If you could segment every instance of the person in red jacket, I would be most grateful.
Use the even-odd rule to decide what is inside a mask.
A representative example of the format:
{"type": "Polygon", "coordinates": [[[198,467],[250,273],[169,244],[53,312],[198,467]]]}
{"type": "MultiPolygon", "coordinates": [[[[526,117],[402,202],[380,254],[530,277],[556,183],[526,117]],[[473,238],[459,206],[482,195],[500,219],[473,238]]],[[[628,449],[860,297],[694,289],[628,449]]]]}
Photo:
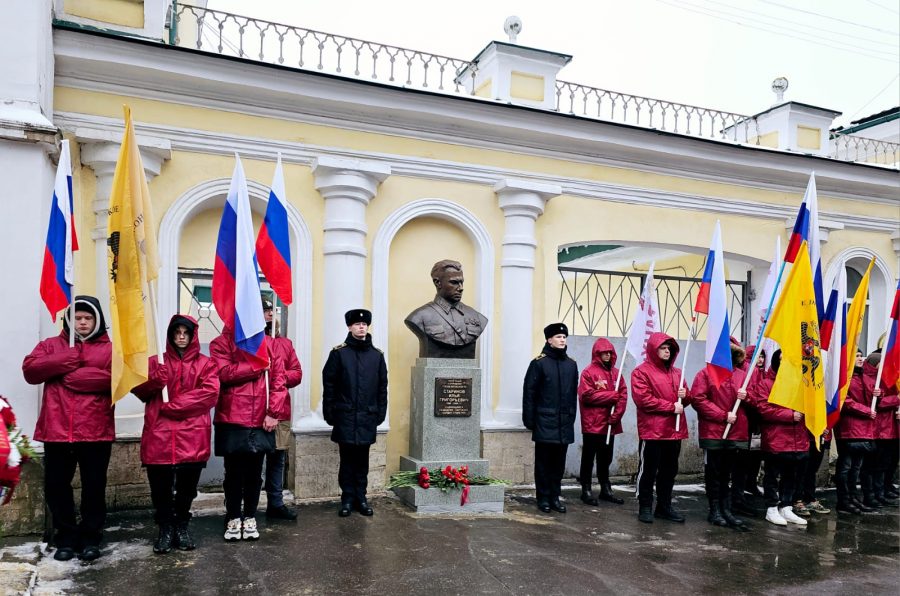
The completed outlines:
{"type": "Polygon", "coordinates": [[[856,490],[862,465],[868,453],[874,452],[875,423],[876,413],[871,410],[874,381],[877,369],[866,362],[862,353],[857,352],[856,365],[847,395],[842,407],[839,421],[835,428],[838,453],[835,478],[838,502],[836,510],[840,513],[856,514],[875,511],[860,500],[856,490]],[[863,378],[868,377],[868,384],[863,378]]]}
{"type": "Polygon", "coordinates": [[[577,392],[579,400],[583,443],[580,471],[582,490],[581,501],[594,507],[600,503],[591,493],[591,473],[596,459],[597,477],[600,488],[600,499],[616,504],[623,504],[624,500],[614,495],[609,478],[609,470],[614,450],[614,436],[622,433],[621,421],[627,406],[627,389],[624,379],[619,379],[619,387],[615,387],[619,372],[616,367],[617,355],[613,346],[606,338],[598,338],[592,347],[592,363],[582,371],[577,392]],[[612,428],[608,445],[606,439],[609,426],[612,428]]]}
{"type": "Polygon", "coordinates": [[[687,422],[683,408],[692,402],[685,383],[679,386],[682,371],[674,366],[679,350],[677,342],[669,335],[656,332],[647,339],[645,361],[636,367],[632,373],[632,398],[637,408],[637,424],[640,443],[640,460],[638,478],[639,522],[652,523],[654,517],[684,523],[684,517],[673,508],[671,503],[674,481],[678,471],[678,460],[681,448],[681,441],[688,438],[687,422]],[[652,513],[654,482],[656,486],[657,507],[652,513]],[[676,431],[676,420],[680,418],[680,428],[676,431]]]}
{"type": "Polygon", "coordinates": [[[215,454],[224,458],[225,474],[223,484],[226,508],[226,526],[224,537],[226,541],[259,540],[259,534],[255,517],[260,495],[264,454],[275,450],[275,429],[288,397],[282,361],[274,355],[272,342],[267,341],[269,364],[268,369],[255,369],[235,343],[233,333],[228,327],[210,343],[210,354],[219,371],[220,391],[214,419],[215,431],[215,454]]]}
{"type": "Polygon", "coordinates": [[[732,496],[731,485],[738,448],[748,448],[749,434],[745,402],[748,393],[741,388],[747,373],[743,366],[746,356],[742,347],[734,342],[730,345],[733,374],[716,388],[707,368],[702,369],[696,376],[691,387],[692,405],[697,412],[698,422],[699,445],[705,452],[705,482],[709,508],[708,521],[713,525],[730,527],[741,530],[749,529],[743,520],[733,515],[731,508],[732,496]],[[732,424],[727,438],[722,439],[727,424],[732,424]],[[742,404],[734,414],[731,410],[738,401],[742,404]]]}
{"type": "Polygon", "coordinates": [[[891,440],[895,437],[895,413],[900,404],[896,386],[889,387],[882,380],[876,391],[875,380],[882,355],[879,350],[867,356],[862,379],[867,394],[873,394],[875,398],[875,418],[873,435],[875,450],[864,458],[861,470],[861,483],[864,497],[863,502],[866,506],[878,509],[885,507],[898,507],[898,501],[885,497],[885,475],[889,473],[889,468],[895,443],[891,440]]]}
{"type": "MultiPolygon", "coordinates": [[[[296,520],[297,516],[296,512],[285,505],[283,499],[283,484],[286,455],[291,439],[291,404],[289,398],[284,401],[284,408],[277,413],[278,423],[275,433],[276,442],[275,451],[265,454],[265,488],[267,495],[266,517],[272,519],[296,520]]],[[[284,369],[286,389],[291,389],[299,385],[302,379],[302,368],[291,340],[280,335],[278,322],[274,320],[275,330],[274,337],[272,337],[273,314],[273,304],[268,298],[263,298],[263,307],[266,323],[266,333],[270,338],[273,353],[281,362],[284,369]]]]}
{"type": "Polygon", "coordinates": [[[753,385],[750,391],[751,399],[761,418],[761,444],[765,466],[763,485],[767,510],[766,520],[773,524],[783,526],[789,523],[803,526],[807,525],[806,520],[796,515],[792,508],[795,487],[801,480],[800,462],[808,456],[809,443],[807,430],[803,421],[803,414],[782,406],[769,403],[769,397],[780,367],[781,357],[781,350],[777,350],[772,356],[771,367],[765,376],[753,385]]]}
{"type": "Polygon", "coordinates": [[[210,456],[211,410],[217,401],[219,390],[218,369],[210,358],[200,353],[197,320],[185,315],[174,315],[169,323],[163,365],[154,357],[149,360],[149,380],[131,391],[146,404],[140,450],[141,462],[146,468],[159,535],[153,549],[156,554],[168,553],[174,544],[181,550],[194,550],[195,542],[189,528],[191,504],[196,496],[200,474],[210,456]],[[167,388],[168,402],[163,401],[163,387],[167,388]]]}
{"type": "Polygon", "coordinates": [[[93,560],[101,556],[100,545],[106,513],[106,481],[112,443],[115,439],[114,410],[111,400],[111,346],[99,301],[93,296],[76,296],[74,302],[74,318],[75,346],[70,348],[68,314],[63,317],[63,329],[60,335],[40,341],[23,362],[24,379],[31,384],[44,384],[42,405],[33,438],[44,443],[45,499],[51,513],[57,549],[53,558],[63,561],[72,559],[78,551],[81,560],[93,560]],[[81,486],[80,523],[76,522],[72,482],[77,465],[80,471],[81,486]]]}

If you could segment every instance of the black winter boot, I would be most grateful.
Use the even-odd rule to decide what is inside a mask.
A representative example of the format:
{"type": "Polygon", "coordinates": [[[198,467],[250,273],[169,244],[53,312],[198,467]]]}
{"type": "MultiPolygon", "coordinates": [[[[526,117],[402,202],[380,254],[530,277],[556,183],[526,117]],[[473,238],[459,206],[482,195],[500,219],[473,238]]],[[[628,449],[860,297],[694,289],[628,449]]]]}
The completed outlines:
{"type": "Polygon", "coordinates": [[[171,523],[165,523],[159,525],[159,531],[157,539],[153,547],[153,552],[157,554],[163,554],[171,552],[174,535],[174,529],[171,523]]]}
{"type": "Polygon", "coordinates": [[[193,550],[197,547],[189,527],[189,520],[184,520],[179,522],[175,527],[175,542],[178,549],[184,551],[193,550]]]}
{"type": "Polygon", "coordinates": [[[624,500],[620,498],[615,496],[612,491],[612,487],[610,482],[606,481],[601,486],[600,499],[615,504],[624,504],[624,500]]]}
{"type": "Polygon", "coordinates": [[[722,499],[720,503],[721,507],[722,516],[731,528],[743,531],[748,531],[749,528],[744,520],[735,516],[732,511],[731,502],[731,497],[729,496],[722,499]]]}
{"type": "Polygon", "coordinates": [[[640,522],[647,523],[653,523],[654,517],[652,511],[652,505],[640,505],[638,518],[640,522]]]}
{"type": "Polygon", "coordinates": [[[589,488],[583,488],[580,499],[585,504],[591,506],[596,506],[600,504],[597,498],[593,496],[589,488]]]}
{"type": "Polygon", "coordinates": [[[718,501],[714,499],[709,499],[709,513],[707,519],[709,523],[717,526],[724,527],[728,525],[727,521],[722,515],[720,509],[720,505],[718,501]]]}

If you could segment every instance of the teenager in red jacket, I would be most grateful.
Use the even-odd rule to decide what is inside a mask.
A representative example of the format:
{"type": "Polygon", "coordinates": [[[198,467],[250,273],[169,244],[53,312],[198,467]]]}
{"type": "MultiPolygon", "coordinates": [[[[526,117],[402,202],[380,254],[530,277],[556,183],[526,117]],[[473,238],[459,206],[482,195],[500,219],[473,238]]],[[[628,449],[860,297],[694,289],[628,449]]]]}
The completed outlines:
{"type": "MultiPolygon", "coordinates": [[[[752,497],[762,497],[757,484],[762,458],[759,414],[748,396],[741,409],[747,417],[749,439],[746,445],[740,445],[737,450],[732,478],[732,512],[742,515],[755,516],[759,513],[750,501],[752,497]]],[[[766,353],[764,349],[760,349],[756,362],[751,370],[748,362],[742,367],[751,377],[747,387],[749,393],[752,386],[765,375],[766,353]]],[[[746,358],[751,358],[756,345],[748,345],[745,349],[746,358]]]]}
{"type": "Polygon", "coordinates": [[[224,458],[225,474],[223,484],[226,508],[226,526],[224,537],[226,541],[259,540],[259,534],[255,517],[260,495],[264,454],[275,450],[275,431],[280,413],[284,411],[287,396],[283,366],[280,359],[274,356],[271,342],[267,341],[269,361],[267,387],[266,370],[256,370],[235,343],[233,333],[226,327],[223,333],[210,343],[210,354],[219,371],[220,391],[214,419],[215,429],[215,454],[224,458]]]}
{"type": "Polygon", "coordinates": [[[699,446],[705,451],[705,483],[709,507],[708,522],[718,526],[726,526],[742,530],[748,529],[743,520],[733,515],[731,508],[732,495],[731,485],[738,448],[747,448],[749,441],[748,421],[744,404],[748,393],[740,388],[747,374],[743,366],[746,356],[740,344],[730,343],[733,374],[717,388],[710,377],[709,368],[702,369],[696,376],[691,387],[692,404],[698,415],[699,446]],[[732,424],[727,438],[722,439],[727,424],[732,424]],[[736,401],[742,402],[736,413],[731,412],[736,401]]]}
{"type": "Polygon", "coordinates": [[[210,411],[217,401],[219,390],[218,369],[210,358],[201,354],[197,321],[187,315],[174,315],[167,328],[164,364],[159,364],[156,357],[149,359],[149,381],[133,389],[133,394],[146,404],[140,450],[141,460],[147,471],[156,522],[159,528],[157,540],[152,550],[159,555],[169,552],[174,544],[181,550],[194,550],[195,543],[189,527],[191,505],[196,495],[200,475],[210,456],[211,417],[210,411]],[[169,402],[163,402],[163,387],[167,388],[169,402]]]}
{"type": "MultiPolygon", "coordinates": [[[[266,517],[272,519],[296,520],[297,516],[296,512],[285,505],[283,499],[283,484],[286,454],[291,442],[291,403],[289,395],[282,409],[276,413],[279,422],[275,432],[276,443],[275,450],[265,455],[265,488],[267,495],[266,517]]],[[[269,300],[263,297],[263,307],[266,323],[266,333],[272,345],[272,351],[276,358],[280,360],[284,369],[286,390],[298,386],[302,379],[302,368],[291,340],[280,335],[278,322],[275,321],[275,338],[272,337],[271,328],[273,321],[273,303],[269,300]]]]}
{"type": "Polygon", "coordinates": [[[781,357],[781,349],[773,354],[770,371],[752,387],[750,392],[752,401],[761,416],[762,448],[765,465],[764,479],[763,483],[767,510],[766,520],[773,524],[783,526],[789,523],[805,526],[807,522],[793,512],[792,506],[795,488],[801,480],[800,462],[807,458],[809,443],[807,430],[803,421],[803,414],[782,406],[769,403],[769,397],[780,367],[781,357]]]}
{"type": "Polygon", "coordinates": [[[677,342],[665,333],[653,333],[647,340],[645,361],[636,367],[632,374],[632,398],[636,405],[638,434],[640,441],[640,464],[638,478],[639,522],[652,523],[654,517],[684,523],[684,517],[671,506],[672,491],[678,470],[678,460],[681,448],[681,441],[688,438],[687,422],[683,408],[692,402],[685,383],[678,387],[682,371],[674,366],[679,350],[677,342]],[[652,513],[654,482],[656,486],[657,507],[652,513]],[[679,430],[675,429],[676,421],[681,418],[679,430]]]}
{"type": "Polygon", "coordinates": [[[887,507],[897,507],[898,501],[885,497],[885,476],[888,472],[894,446],[895,412],[900,404],[896,386],[888,387],[882,380],[877,390],[875,388],[875,381],[882,354],[878,351],[869,355],[864,366],[862,381],[866,395],[874,395],[876,399],[875,416],[873,427],[873,437],[875,450],[864,457],[860,478],[864,497],[863,502],[866,506],[876,509],[887,507]]]}
{"type": "Polygon", "coordinates": [[[867,454],[874,451],[875,423],[876,414],[871,410],[871,404],[876,368],[866,363],[862,353],[858,351],[855,367],[846,398],[842,406],[840,419],[835,428],[838,453],[835,478],[838,502],[837,509],[838,513],[858,514],[875,510],[862,503],[856,490],[862,465],[867,454]],[[864,382],[864,375],[869,378],[869,383],[864,382]]]}
{"type": "Polygon", "coordinates": [[[44,443],[45,499],[51,513],[57,548],[54,558],[63,561],[72,559],[78,551],[81,560],[95,560],[101,553],[99,548],[106,514],[106,481],[112,443],[115,439],[114,410],[111,400],[111,347],[99,301],[93,296],[75,296],[74,315],[75,346],[70,348],[68,315],[63,317],[63,331],[57,336],[41,341],[23,361],[24,379],[31,384],[44,384],[42,405],[33,438],[44,443]],[[76,521],[72,482],[77,464],[80,471],[81,486],[80,523],[76,521]]]}
{"type": "Polygon", "coordinates": [[[624,500],[614,495],[609,478],[609,469],[614,451],[615,435],[622,433],[621,421],[627,405],[627,388],[624,378],[620,378],[618,391],[615,386],[619,371],[616,367],[617,355],[613,346],[606,338],[598,338],[593,346],[591,364],[582,371],[578,388],[578,394],[583,440],[580,473],[582,491],[581,500],[586,504],[594,506],[600,504],[591,492],[591,473],[596,459],[597,477],[600,488],[600,499],[616,504],[623,504],[624,500]],[[612,428],[608,445],[606,439],[609,426],[612,428]]]}

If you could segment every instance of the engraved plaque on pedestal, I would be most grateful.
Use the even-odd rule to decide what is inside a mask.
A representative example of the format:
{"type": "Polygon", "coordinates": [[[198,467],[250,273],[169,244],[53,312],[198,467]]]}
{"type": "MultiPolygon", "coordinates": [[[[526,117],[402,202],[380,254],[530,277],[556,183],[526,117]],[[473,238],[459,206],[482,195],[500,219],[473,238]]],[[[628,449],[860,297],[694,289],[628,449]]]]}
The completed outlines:
{"type": "Polygon", "coordinates": [[[434,417],[468,417],[472,415],[472,378],[436,378],[434,393],[434,417]]]}

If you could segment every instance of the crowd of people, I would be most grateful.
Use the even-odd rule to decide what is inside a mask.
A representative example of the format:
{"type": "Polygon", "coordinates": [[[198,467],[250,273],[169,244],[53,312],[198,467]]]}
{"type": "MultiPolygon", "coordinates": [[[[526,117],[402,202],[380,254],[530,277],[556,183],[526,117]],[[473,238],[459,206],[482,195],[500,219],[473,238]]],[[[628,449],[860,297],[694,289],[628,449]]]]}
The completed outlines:
{"type": "MultiPolygon", "coordinates": [[[[201,355],[198,322],[188,315],[175,315],[167,326],[164,358],[149,360],[148,380],[131,391],[146,405],[139,456],[147,474],[158,533],[152,550],[159,554],[197,548],[190,526],[192,504],[196,496],[201,473],[213,452],[224,460],[225,541],[259,540],[256,516],[263,484],[267,493],[266,518],[296,520],[297,514],[282,501],[285,457],[290,441],[291,408],[288,390],[302,382],[302,369],[291,341],[280,335],[271,302],[263,297],[262,306],[267,324],[269,367],[254,368],[237,347],[228,327],[210,343],[210,356],[201,355]]],[[[111,346],[99,300],[90,296],[77,296],[64,316],[61,334],[40,342],[22,363],[26,382],[43,385],[43,401],[33,438],[44,443],[45,498],[52,520],[56,560],[94,560],[101,556],[100,547],[105,520],[107,473],[115,434],[114,407],[111,403],[111,346]],[[81,474],[80,521],[76,513],[72,482],[77,468],[81,474]]],[[[335,428],[331,438],[338,443],[341,460],[338,478],[342,493],[339,514],[344,518],[354,509],[369,517],[374,513],[366,498],[369,446],[375,441],[376,427],[384,420],[387,408],[387,370],[382,352],[373,346],[368,330],[372,314],[364,308],[346,312],[347,339],[332,350],[323,372],[325,420],[335,428]]]]}
{"type": "MultiPolygon", "coordinates": [[[[291,408],[288,390],[302,382],[302,369],[291,341],[280,335],[271,302],[263,297],[269,366],[255,369],[240,352],[228,328],[210,343],[210,357],[201,353],[197,320],[177,314],[168,323],[163,361],[150,358],[148,380],[132,391],[146,406],[139,454],[148,478],[158,535],[152,549],[159,554],[197,548],[189,523],[200,476],[213,451],[224,460],[225,541],[259,540],[256,518],[261,489],[265,483],[268,518],[294,520],[297,513],[285,505],[282,495],[286,451],[289,445],[291,408]]],[[[640,522],[686,521],[671,503],[682,443],[688,436],[685,406],[697,411],[699,443],[705,454],[705,478],[710,524],[744,530],[749,526],[738,515],[754,514],[744,497],[757,489],[757,478],[762,460],[767,522],[806,525],[805,517],[831,512],[815,495],[817,470],[830,444],[830,432],[811,438],[799,413],[767,402],[780,365],[780,352],[760,356],[751,368],[746,361],[747,351],[735,341],[730,345],[734,372],[725,382],[714,383],[706,369],[697,374],[689,388],[676,364],[680,345],[665,333],[652,333],[647,342],[645,359],[629,375],[641,448],[637,492],[640,522]],[[741,388],[746,375],[751,375],[747,391],[741,388]]],[[[115,431],[111,391],[111,346],[99,300],[90,296],[77,296],[65,315],[61,334],[39,342],[22,364],[26,382],[43,385],[43,401],[33,438],[44,443],[45,497],[52,519],[57,561],[98,559],[105,518],[107,473],[115,431]],[[80,521],[76,515],[72,482],[77,467],[81,483],[80,521]]],[[[557,322],[544,328],[544,349],[528,366],[523,389],[523,423],[532,432],[537,506],[543,513],[567,511],[560,495],[568,445],[574,443],[576,414],[580,410],[583,449],[580,469],[581,501],[593,507],[603,501],[620,505],[625,501],[614,493],[608,473],[628,402],[626,380],[617,367],[617,354],[610,341],[602,337],[593,344],[591,363],[582,371],[567,353],[568,328],[557,322]],[[591,492],[594,468],[599,492],[591,492]]],[[[371,343],[372,312],[356,308],[346,313],[347,339],[332,349],[323,368],[323,412],[339,450],[340,517],[375,514],[367,498],[369,450],[387,413],[387,371],[384,354],[371,343]]],[[[900,410],[897,387],[874,386],[880,353],[860,354],[835,434],[837,445],[837,512],[852,515],[898,505],[896,483],[900,410]]]]}
{"type": "MultiPolygon", "coordinates": [[[[742,531],[750,530],[742,516],[758,515],[746,497],[758,492],[757,479],[762,464],[766,522],[781,526],[807,524],[806,517],[832,513],[816,496],[816,479],[824,454],[830,449],[832,432],[836,438],[838,455],[835,478],[838,514],[856,515],[899,506],[896,477],[900,447],[900,400],[897,387],[875,386],[880,353],[858,354],[848,393],[837,425],[819,437],[810,436],[801,413],[768,401],[780,367],[781,350],[768,355],[761,349],[755,363],[746,362],[755,346],[745,348],[732,338],[730,347],[733,371],[726,379],[713,379],[709,368],[701,369],[689,387],[676,363],[680,348],[675,339],[664,333],[654,333],[647,339],[645,359],[630,374],[631,395],[636,411],[639,446],[639,468],[636,480],[640,522],[653,523],[656,518],[683,524],[685,517],[672,506],[672,493],[683,440],[689,439],[685,406],[696,410],[698,442],[704,453],[704,474],[709,523],[742,531]]],[[[561,322],[544,328],[545,346],[526,371],[523,389],[523,423],[532,433],[537,506],[541,512],[567,512],[560,498],[568,445],[575,441],[576,408],[580,409],[583,444],[579,477],[582,502],[593,507],[600,503],[592,492],[592,471],[596,468],[600,500],[621,504],[624,500],[614,495],[608,478],[615,436],[623,432],[621,421],[627,406],[625,379],[616,366],[617,354],[610,340],[600,337],[593,345],[591,362],[579,375],[577,363],[567,354],[568,328],[561,322]]]]}

